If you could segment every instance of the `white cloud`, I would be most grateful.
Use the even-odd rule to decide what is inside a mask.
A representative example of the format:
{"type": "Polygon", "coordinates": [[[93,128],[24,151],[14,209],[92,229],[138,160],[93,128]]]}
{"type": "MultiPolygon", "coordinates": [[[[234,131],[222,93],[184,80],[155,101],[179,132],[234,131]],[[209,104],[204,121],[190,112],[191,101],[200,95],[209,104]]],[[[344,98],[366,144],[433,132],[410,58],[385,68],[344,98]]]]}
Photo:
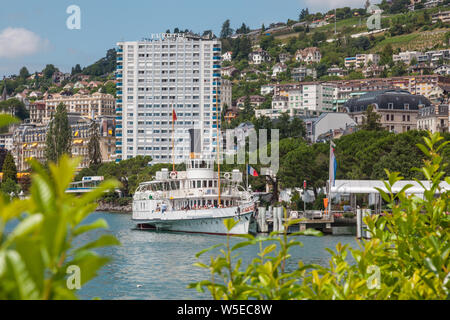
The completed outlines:
{"type": "Polygon", "coordinates": [[[0,32],[0,58],[13,58],[25,56],[34,54],[44,49],[48,46],[49,40],[43,39],[33,32],[23,28],[18,28],[8,27],[0,32]]]}
{"type": "MultiPolygon", "coordinates": [[[[353,8],[363,8],[366,0],[319,0],[321,1],[315,0],[305,0],[305,6],[308,7],[310,13],[314,13],[314,12],[318,11],[322,12],[332,10],[332,9],[345,7],[347,6],[353,8]]],[[[375,3],[375,1],[370,1],[370,3],[375,3]]]]}

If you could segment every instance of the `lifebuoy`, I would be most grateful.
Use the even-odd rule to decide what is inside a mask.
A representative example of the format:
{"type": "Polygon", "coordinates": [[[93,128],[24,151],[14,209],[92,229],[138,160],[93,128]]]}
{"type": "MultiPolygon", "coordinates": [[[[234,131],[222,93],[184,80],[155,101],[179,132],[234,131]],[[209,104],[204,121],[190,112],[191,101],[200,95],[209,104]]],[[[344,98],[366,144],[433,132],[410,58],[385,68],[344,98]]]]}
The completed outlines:
{"type": "Polygon", "coordinates": [[[224,174],[224,178],[228,180],[230,179],[230,174],[231,173],[227,172],[225,173],[224,174]]]}
{"type": "Polygon", "coordinates": [[[171,173],[170,171],[170,176],[172,179],[176,179],[177,175],[177,172],[176,171],[172,171],[171,173]]]}

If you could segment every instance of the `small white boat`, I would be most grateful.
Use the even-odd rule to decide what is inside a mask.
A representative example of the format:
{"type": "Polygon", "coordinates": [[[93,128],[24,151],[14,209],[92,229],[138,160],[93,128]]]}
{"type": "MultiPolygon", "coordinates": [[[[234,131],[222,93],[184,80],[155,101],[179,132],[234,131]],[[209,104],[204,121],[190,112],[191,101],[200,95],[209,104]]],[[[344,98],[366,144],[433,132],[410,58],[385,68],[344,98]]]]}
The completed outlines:
{"type": "Polygon", "coordinates": [[[166,169],[157,172],[154,181],[145,182],[140,184],[133,197],[133,212],[132,219],[137,222],[140,229],[144,226],[158,230],[181,232],[216,234],[226,235],[228,231],[223,223],[225,219],[232,218],[238,222],[229,233],[234,234],[246,234],[256,232],[255,210],[256,206],[250,192],[242,187],[242,173],[238,170],[222,173],[219,180],[218,172],[214,171],[214,164],[213,160],[197,159],[189,159],[186,164],[186,171],[178,172],[174,171],[170,172],[166,169]]]}

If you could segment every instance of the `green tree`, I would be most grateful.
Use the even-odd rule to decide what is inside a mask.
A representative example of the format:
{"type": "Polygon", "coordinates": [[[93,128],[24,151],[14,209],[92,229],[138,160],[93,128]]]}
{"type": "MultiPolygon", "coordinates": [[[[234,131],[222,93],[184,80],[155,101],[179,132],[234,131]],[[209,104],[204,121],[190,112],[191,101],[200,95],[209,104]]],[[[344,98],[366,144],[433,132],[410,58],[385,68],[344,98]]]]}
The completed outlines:
{"type": "Polygon", "coordinates": [[[17,170],[14,159],[11,153],[12,152],[8,152],[5,158],[2,168],[3,175],[2,180],[4,181],[11,180],[16,183],[17,183],[17,170]]]}
{"type": "Polygon", "coordinates": [[[233,34],[233,30],[230,26],[230,20],[228,19],[223,23],[220,35],[221,40],[222,39],[228,38],[233,34]]]}
{"type": "Polygon", "coordinates": [[[12,98],[5,101],[1,101],[0,104],[0,110],[4,112],[12,114],[12,115],[17,117],[22,120],[26,119],[29,117],[29,113],[26,109],[25,104],[21,101],[15,98],[12,98]]]}
{"type": "Polygon", "coordinates": [[[383,130],[383,128],[380,121],[381,117],[381,115],[375,111],[374,110],[375,106],[372,104],[368,106],[363,117],[362,124],[360,128],[363,130],[376,131],[383,130]]]}
{"type": "Polygon", "coordinates": [[[68,120],[66,108],[64,104],[60,103],[57,107],[54,117],[50,122],[46,138],[46,147],[45,152],[47,161],[51,161],[55,162],[64,154],[71,154],[72,135],[72,131],[68,120]]]}
{"type": "Polygon", "coordinates": [[[90,133],[90,138],[88,144],[89,161],[90,165],[97,165],[101,164],[102,160],[102,157],[100,147],[100,140],[99,127],[97,122],[93,120],[91,123],[89,131],[90,133]]]}
{"type": "Polygon", "coordinates": [[[30,75],[28,69],[26,67],[22,67],[20,70],[19,74],[20,78],[23,78],[21,79],[26,80],[30,75]]]}
{"type": "Polygon", "coordinates": [[[42,71],[45,79],[49,79],[52,78],[53,74],[59,70],[52,64],[47,64],[45,68],[42,71]]]}

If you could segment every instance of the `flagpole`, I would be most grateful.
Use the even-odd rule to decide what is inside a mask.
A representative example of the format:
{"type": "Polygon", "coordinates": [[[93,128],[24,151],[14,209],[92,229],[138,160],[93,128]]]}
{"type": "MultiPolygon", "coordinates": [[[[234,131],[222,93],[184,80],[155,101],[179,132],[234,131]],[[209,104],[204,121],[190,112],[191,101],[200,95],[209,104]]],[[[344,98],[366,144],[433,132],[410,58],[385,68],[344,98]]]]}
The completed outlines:
{"type": "Polygon", "coordinates": [[[332,174],[334,177],[334,170],[334,165],[332,157],[332,148],[333,144],[332,139],[330,139],[330,143],[329,166],[329,172],[328,189],[327,193],[328,199],[328,205],[327,212],[330,216],[331,214],[331,188],[332,174]]]}
{"type": "Polygon", "coordinates": [[[248,186],[249,174],[248,170],[249,172],[249,167],[247,163],[246,166],[246,188],[248,192],[248,186]]]}
{"type": "Polygon", "coordinates": [[[172,154],[173,170],[171,171],[175,172],[175,166],[174,149],[174,121],[175,123],[174,116],[174,107],[172,102],[172,154]]]}

